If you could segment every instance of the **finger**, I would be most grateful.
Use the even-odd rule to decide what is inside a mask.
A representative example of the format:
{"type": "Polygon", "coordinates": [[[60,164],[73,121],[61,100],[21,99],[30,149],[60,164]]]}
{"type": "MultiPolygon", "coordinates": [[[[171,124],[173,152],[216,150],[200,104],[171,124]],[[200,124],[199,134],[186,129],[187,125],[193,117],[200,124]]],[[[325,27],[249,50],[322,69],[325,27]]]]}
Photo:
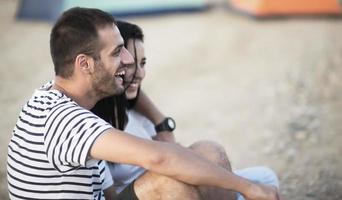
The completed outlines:
{"type": "Polygon", "coordinates": [[[276,194],[277,196],[277,200],[281,200],[278,189],[276,194]]]}

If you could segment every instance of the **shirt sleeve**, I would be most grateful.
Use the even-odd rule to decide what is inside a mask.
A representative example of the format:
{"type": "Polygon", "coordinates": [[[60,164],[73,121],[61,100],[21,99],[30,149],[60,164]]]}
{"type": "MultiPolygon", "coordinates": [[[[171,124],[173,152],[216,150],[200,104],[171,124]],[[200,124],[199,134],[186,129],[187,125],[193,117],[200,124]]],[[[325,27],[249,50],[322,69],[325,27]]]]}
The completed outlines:
{"type": "Polygon", "coordinates": [[[85,166],[91,146],[97,138],[99,136],[106,130],[112,128],[109,124],[89,111],[73,103],[57,106],[51,110],[46,120],[45,128],[44,143],[48,160],[52,163],[57,170],[61,172],[66,172],[81,166],[85,166]]]}
{"type": "Polygon", "coordinates": [[[104,161],[105,166],[103,167],[105,167],[104,176],[103,187],[104,190],[108,188],[112,185],[113,185],[114,182],[111,174],[110,171],[107,161],[104,161]]]}

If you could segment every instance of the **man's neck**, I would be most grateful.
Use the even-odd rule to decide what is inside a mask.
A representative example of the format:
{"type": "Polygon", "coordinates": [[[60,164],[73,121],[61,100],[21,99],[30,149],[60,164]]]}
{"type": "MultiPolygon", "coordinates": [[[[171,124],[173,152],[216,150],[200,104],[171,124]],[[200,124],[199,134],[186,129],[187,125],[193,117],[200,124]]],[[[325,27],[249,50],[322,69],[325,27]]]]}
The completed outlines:
{"type": "Polygon", "coordinates": [[[72,80],[66,79],[56,76],[54,82],[54,83],[51,89],[56,89],[70,98],[82,107],[89,110],[95,105],[98,100],[96,97],[98,95],[92,94],[94,93],[90,90],[92,89],[86,87],[87,84],[85,84],[72,80]]]}

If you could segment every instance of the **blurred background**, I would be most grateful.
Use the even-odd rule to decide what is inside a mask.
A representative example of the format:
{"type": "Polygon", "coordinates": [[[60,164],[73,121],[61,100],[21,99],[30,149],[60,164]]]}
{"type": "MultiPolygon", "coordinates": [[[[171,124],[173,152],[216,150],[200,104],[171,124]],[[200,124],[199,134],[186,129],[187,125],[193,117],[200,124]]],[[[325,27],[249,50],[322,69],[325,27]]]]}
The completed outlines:
{"type": "Polygon", "coordinates": [[[6,177],[6,163],[7,145],[21,108],[36,88],[53,78],[53,68],[49,52],[49,34],[54,21],[62,11],[75,5],[100,8],[112,13],[120,19],[127,20],[142,27],[146,35],[147,75],[143,84],[144,89],[164,113],[175,118],[177,122],[176,136],[182,144],[187,145],[201,139],[210,139],[220,142],[227,151],[234,169],[258,165],[265,165],[274,169],[279,176],[281,183],[281,193],[284,199],[307,200],[342,200],[342,39],[341,5],[338,0],[290,0],[286,1],[270,0],[259,0],[203,1],[195,0],[173,1],[78,1],[0,0],[0,7],[0,104],[2,113],[0,123],[1,132],[0,137],[0,199],[8,199],[6,177]]]}

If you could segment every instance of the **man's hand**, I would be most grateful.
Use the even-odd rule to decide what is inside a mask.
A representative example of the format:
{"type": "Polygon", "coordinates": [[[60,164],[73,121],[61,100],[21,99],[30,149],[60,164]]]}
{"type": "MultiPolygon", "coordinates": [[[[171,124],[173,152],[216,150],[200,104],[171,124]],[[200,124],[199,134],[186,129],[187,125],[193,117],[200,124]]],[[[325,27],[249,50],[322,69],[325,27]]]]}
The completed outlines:
{"type": "Polygon", "coordinates": [[[274,186],[263,185],[259,184],[254,184],[249,188],[248,192],[245,197],[246,200],[280,200],[279,196],[278,191],[274,186]]]}

